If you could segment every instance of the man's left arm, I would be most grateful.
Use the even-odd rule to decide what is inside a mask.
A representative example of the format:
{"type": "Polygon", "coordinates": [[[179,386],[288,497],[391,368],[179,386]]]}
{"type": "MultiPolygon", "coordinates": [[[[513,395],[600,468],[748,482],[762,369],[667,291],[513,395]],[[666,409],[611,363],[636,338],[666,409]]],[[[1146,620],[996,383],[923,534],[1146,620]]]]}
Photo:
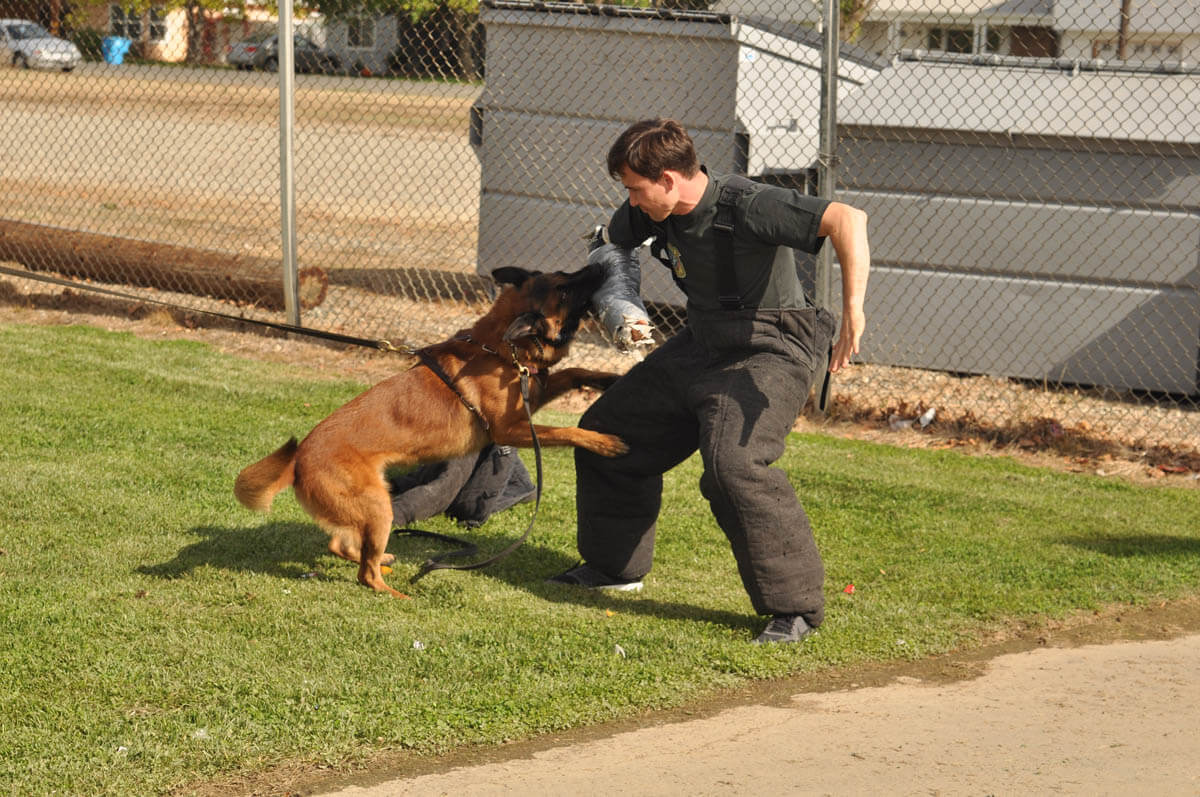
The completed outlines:
{"type": "Polygon", "coordinates": [[[834,373],[850,362],[851,357],[859,352],[861,339],[865,326],[864,302],[868,279],[870,260],[866,212],[840,202],[830,202],[821,217],[818,235],[828,238],[832,244],[840,264],[842,277],[842,317],[840,333],[834,347],[829,370],[834,373]]]}

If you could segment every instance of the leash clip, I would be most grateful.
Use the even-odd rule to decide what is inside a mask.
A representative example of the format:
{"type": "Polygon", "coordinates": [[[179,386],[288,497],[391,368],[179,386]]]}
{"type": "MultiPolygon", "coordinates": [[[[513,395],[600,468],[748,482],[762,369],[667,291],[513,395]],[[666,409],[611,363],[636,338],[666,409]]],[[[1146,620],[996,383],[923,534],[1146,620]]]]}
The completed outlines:
{"type": "Polygon", "coordinates": [[[522,398],[526,408],[526,413],[530,412],[529,405],[530,398],[529,394],[530,378],[530,369],[526,366],[518,362],[514,359],[518,372],[520,381],[520,387],[522,398]]]}

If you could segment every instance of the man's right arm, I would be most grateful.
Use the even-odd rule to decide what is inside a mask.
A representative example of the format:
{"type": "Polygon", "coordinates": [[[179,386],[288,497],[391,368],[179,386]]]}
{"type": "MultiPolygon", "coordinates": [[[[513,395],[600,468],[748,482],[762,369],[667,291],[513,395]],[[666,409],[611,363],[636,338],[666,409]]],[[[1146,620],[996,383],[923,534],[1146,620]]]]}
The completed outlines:
{"type": "Polygon", "coordinates": [[[853,355],[859,352],[861,339],[865,326],[864,302],[868,279],[870,256],[867,228],[867,213],[840,202],[831,202],[821,217],[819,234],[830,239],[841,267],[843,308],[840,334],[835,344],[829,370],[835,372],[848,363],[853,355]]]}
{"type": "Polygon", "coordinates": [[[622,247],[635,248],[641,245],[649,238],[654,235],[654,231],[649,227],[648,220],[645,215],[634,210],[627,200],[613,213],[608,228],[609,241],[622,247]]]}

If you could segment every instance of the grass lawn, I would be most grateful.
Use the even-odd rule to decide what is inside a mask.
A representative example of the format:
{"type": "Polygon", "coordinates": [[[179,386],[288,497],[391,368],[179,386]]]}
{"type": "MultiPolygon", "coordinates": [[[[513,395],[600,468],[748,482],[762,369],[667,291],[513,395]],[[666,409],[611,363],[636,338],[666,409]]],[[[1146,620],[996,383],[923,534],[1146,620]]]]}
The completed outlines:
{"type": "MultiPolygon", "coordinates": [[[[397,537],[390,548],[398,557],[390,582],[413,600],[379,596],[355,584],[355,567],[325,553],[325,537],[285,492],[269,516],[252,515],[235,503],[230,490],[237,470],[308,428],[363,387],[312,378],[300,369],[226,357],[201,344],[149,341],[86,327],[0,326],[0,451],[0,779],[12,793],[145,794],[286,762],[351,765],[387,748],[430,752],[519,738],[680,704],[746,681],[869,662],[919,658],[975,644],[993,630],[1108,605],[1179,598],[1200,592],[1200,503],[1194,490],[1138,487],[1090,476],[1033,470],[1006,460],[894,448],[815,435],[794,436],[782,461],[814,521],[827,569],[828,617],[820,633],[801,645],[756,647],[747,643],[761,626],[741,589],[731,555],[696,488],[700,468],[694,458],[667,476],[656,567],[641,595],[594,595],[545,584],[543,578],[575,563],[572,456],[562,449],[546,452],[547,491],[532,541],[498,565],[473,573],[435,572],[411,588],[404,583],[438,543],[397,537]]],[[[492,552],[519,534],[528,518],[528,504],[496,517],[476,532],[460,532],[443,519],[422,527],[466,536],[492,552]]]]}

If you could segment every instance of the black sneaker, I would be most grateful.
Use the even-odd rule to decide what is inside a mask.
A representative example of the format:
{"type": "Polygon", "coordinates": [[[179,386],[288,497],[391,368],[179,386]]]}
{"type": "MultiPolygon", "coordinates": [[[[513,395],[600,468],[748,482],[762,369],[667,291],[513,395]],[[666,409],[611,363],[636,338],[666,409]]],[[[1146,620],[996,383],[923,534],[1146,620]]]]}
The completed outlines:
{"type": "Polygon", "coordinates": [[[753,640],[753,644],[782,643],[798,642],[813,633],[816,629],[808,624],[801,615],[776,615],[768,623],[765,629],[753,640]]]}
{"type": "Polygon", "coordinates": [[[643,587],[643,581],[620,581],[613,579],[602,572],[584,563],[580,564],[546,580],[550,583],[565,584],[593,589],[620,591],[641,591],[643,587]]]}

